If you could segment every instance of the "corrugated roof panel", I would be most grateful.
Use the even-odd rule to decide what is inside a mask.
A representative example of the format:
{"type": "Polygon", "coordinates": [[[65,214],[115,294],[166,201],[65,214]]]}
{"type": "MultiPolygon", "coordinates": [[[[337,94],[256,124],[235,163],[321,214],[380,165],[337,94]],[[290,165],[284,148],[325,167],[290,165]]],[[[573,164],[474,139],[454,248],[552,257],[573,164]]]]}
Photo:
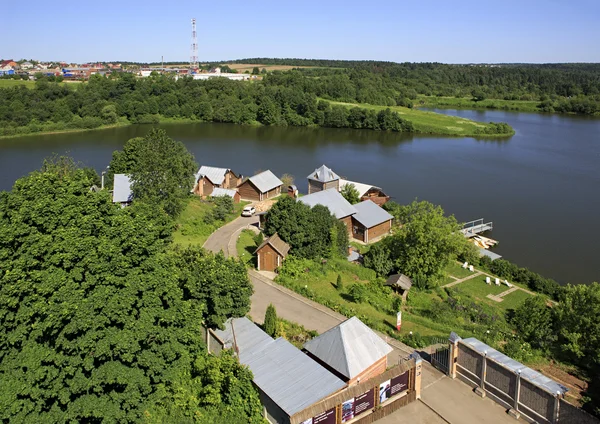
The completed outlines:
{"type": "Polygon", "coordinates": [[[306,343],[303,347],[309,352],[349,379],[355,377],[393,350],[390,346],[361,321],[357,317],[353,317],[306,343]]]}
{"type": "Polygon", "coordinates": [[[353,206],[357,212],[353,217],[355,219],[367,228],[371,228],[384,222],[388,221],[394,217],[382,208],[370,200],[366,200],[353,206]]]}
{"type": "Polygon", "coordinates": [[[283,185],[283,182],[278,178],[269,170],[253,176],[248,179],[263,193],[267,192],[279,186],[283,185]]]}
{"type": "Polygon", "coordinates": [[[319,168],[315,169],[315,171],[308,176],[307,175],[307,179],[319,181],[324,183],[341,179],[338,175],[325,165],[324,164],[319,168]]]}
{"type": "Polygon", "coordinates": [[[128,175],[122,174],[114,174],[113,193],[113,203],[120,203],[129,202],[132,200],[131,181],[128,175]]]}
{"type": "Polygon", "coordinates": [[[326,206],[335,217],[339,219],[355,214],[357,212],[354,206],[349,203],[335,188],[322,191],[307,195],[300,198],[298,200],[307,205],[313,207],[316,205],[321,205],[326,206]]]}
{"type": "Polygon", "coordinates": [[[209,179],[214,185],[221,185],[225,179],[225,175],[229,170],[225,168],[221,168],[206,166],[201,166],[199,170],[196,175],[196,180],[201,177],[205,177],[209,179]]]}
{"type": "Polygon", "coordinates": [[[218,187],[216,189],[215,187],[210,195],[210,196],[214,197],[227,196],[233,198],[237,192],[233,189],[226,189],[218,187]]]}

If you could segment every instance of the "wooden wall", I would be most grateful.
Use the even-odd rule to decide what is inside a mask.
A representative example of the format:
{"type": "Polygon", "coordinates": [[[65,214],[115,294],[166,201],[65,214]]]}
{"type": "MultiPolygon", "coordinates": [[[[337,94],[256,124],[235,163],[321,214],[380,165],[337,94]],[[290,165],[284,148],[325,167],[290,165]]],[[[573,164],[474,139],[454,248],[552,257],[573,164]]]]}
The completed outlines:
{"type": "Polygon", "coordinates": [[[386,371],[387,367],[387,356],[384,356],[379,360],[372,365],[361,373],[352,379],[348,381],[348,385],[351,386],[357,384],[357,382],[360,378],[360,381],[365,381],[376,376],[381,374],[386,371]]]}
{"type": "Polygon", "coordinates": [[[345,224],[346,227],[348,231],[349,236],[352,237],[352,227],[353,223],[352,218],[351,216],[346,216],[348,217],[341,218],[340,221],[345,224]]]}
{"type": "Polygon", "coordinates": [[[242,199],[252,200],[256,201],[260,201],[260,193],[258,189],[249,181],[251,180],[247,180],[238,187],[238,191],[242,199]]]}
{"type": "Polygon", "coordinates": [[[364,241],[367,242],[367,243],[383,235],[388,234],[391,230],[391,224],[392,220],[391,219],[381,224],[375,226],[368,229],[368,236],[367,240],[364,241]]]}
{"type": "Polygon", "coordinates": [[[258,260],[259,270],[264,271],[274,271],[277,267],[277,259],[278,257],[281,264],[283,259],[281,256],[270,244],[266,244],[257,252],[258,256],[258,260]]]}

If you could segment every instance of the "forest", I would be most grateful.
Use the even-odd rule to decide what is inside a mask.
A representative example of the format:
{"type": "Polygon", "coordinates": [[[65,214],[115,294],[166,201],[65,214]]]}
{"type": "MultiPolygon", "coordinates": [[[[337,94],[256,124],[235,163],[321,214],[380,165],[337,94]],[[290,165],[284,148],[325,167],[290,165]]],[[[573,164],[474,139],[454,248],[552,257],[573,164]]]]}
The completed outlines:
{"type": "Polygon", "coordinates": [[[127,151],[116,154],[113,164],[134,175],[136,200],[132,206],[125,208],[113,204],[109,190],[98,190],[99,178],[94,170],[80,166],[67,157],[47,158],[40,170],[18,180],[11,191],[0,193],[0,385],[0,422],[62,423],[68,422],[107,423],[227,423],[238,422],[263,423],[262,407],[249,370],[241,366],[232,354],[209,355],[206,349],[201,323],[213,328],[221,326],[229,316],[244,316],[249,312],[252,288],[243,263],[193,247],[182,248],[172,245],[173,221],[190,189],[165,193],[155,189],[158,183],[170,187],[197,166],[192,156],[181,143],[172,141],[162,131],[153,131],[140,142],[130,142],[127,151]],[[167,172],[149,174],[148,169],[174,163],[178,164],[167,172]]]}
{"type": "MultiPolygon", "coordinates": [[[[412,95],[397,92],[396,88],[382,83],[382,76],[364,71],[354,71],[349,74],[330,69],[328,75],[308,75],[299,71],[277,72],[266,75],[264,79],[249,82],[235,81],[219,78],[202,81],[186,77],[177,79],[167,75],[156,75],[146,78],[136,78],[133,74],[120,73],[105,77],[94,74],[87,83],[65,85],[39,78],[32,89],[22,86],[0,88],[0,136],[11,136],[30,133],[76,129],[90,129],[113,125],[126,125],[130,123],[157,123],[166,120],[219,122],[256,125],[299,126],[318,126],[400,132],[420,132],[410,120],[389,108],[361,107],[360,103],[388,106],[408,105],[404,97],[412,95]],[[334,104],[327,100],[359,104],[358,107],[334,104]]],[[[505,123],[493,124],[479,124],[473,135],[512,135],[513,129],[505,123]]],[[[427,114],[428,119],[435,119],[436,114],[427,114]]]]}

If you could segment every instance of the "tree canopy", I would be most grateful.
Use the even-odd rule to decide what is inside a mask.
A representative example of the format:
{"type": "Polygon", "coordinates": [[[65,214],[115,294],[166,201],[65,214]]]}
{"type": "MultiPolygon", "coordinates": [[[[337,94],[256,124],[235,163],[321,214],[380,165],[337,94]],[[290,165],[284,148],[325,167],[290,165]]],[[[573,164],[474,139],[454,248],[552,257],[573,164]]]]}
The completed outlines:
{"type": "Polygon", "coordinates": [[[183,199],[188,196],[194,182],[194,177],[197,167],[193,156],[182,143],[169,138],[164,130],[152,129],[145,137],[131,139],[126,142],[123,151],[115,151],[110,166],[111,174],[124,173],[129,175],[132,182],[131,187],[134,199],[160,205],[169,215],[174,216],[181,212],[183,207],[183,199]]]}
{"type": "Polygon", "coordinates": [[[225,416],[236,422],[262,422],[260,403],[251,382],[251,374],[229,356],[207,357],[200,326],[204,320],[219,326],[226,317],[246,314],[251,290],[241,276],[241,267],[234,261],[206,254],[182,271],[175,265],[183,260],[179,253],[168,250],[173,224],[166,213],[151,204],[142,202],[123,209],[112,204],[108,191],[89,190],[93,182],[88,171],[77,167],[72,161],[62,158],[46,162],[43,169],[17,181],[11,192],[0,194],[0,359],[0,420],[20,422],[227,422],[213,417],[225,416]],[[213,277],[232,293],[225,294],[208,283],[213,277]],[[237,291],[226,285],[231,282],[242,285],[237,291]]]}
{"type": "Polygon", "coordinates": [[[340,194],[351,204],[355,204],[360,202],[360,198],[359,193],[354,184],[350,183],[348,183],[340,190],[340,194]]]}

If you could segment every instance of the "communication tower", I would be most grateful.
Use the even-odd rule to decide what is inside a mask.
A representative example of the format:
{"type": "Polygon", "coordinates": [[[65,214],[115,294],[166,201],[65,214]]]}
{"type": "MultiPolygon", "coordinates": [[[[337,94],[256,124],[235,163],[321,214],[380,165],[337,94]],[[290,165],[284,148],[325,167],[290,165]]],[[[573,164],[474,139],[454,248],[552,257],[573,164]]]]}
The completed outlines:
{"type": "Polygon", "coordinates": [[[192,38],[191,49],[190,64],[190,68],[193,70],[198,68],[198,45],[197,40],[196,23],[196,19],[192,18],[191,22],[192,26],[192,38]]]}

